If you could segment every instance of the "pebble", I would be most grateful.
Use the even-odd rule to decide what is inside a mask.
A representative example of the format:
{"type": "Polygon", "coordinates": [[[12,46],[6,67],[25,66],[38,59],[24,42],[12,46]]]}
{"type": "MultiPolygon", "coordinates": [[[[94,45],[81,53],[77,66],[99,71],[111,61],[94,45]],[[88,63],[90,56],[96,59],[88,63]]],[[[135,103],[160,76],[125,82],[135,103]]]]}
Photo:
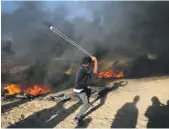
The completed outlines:
{"type": "Polygon", "coordinates": [[[10,125],[12,125],[12,123],[10,122],[7,123],[10,125]]]}
{"type": "Polygon", "coordinates": [[[25,115],[23,114],[21,114],[21,119],[24,119],[25,117],[25,115]]]}

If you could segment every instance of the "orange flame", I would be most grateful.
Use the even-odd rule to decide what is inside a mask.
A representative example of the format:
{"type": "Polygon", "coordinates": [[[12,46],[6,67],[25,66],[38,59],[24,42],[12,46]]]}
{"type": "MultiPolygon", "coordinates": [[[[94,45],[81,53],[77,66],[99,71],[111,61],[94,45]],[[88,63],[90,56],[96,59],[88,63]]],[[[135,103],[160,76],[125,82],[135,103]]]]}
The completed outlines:
{"type": "Polygon", "coordinates": [[[34,96],[44,94],[50,91],[51,90],[47,87],[43,87],[43,88],[37,85],[33,85],[35,86],[28,88],[24,90],[24,92],[34,96]]]}
{"type": "Polygon", "coordinates": [[[120,78],[124,77],[123,71],[119,72],[121,73],[116,73],[110,70],[108,71],[104,71],[99,73],[98,76],[99,79],[104,78],[106,79],[111,78],[120,78]]]}
{"type": "Polygon", "coordinates": [[[13,95],[21,92],[21,90],[19,86],[17,85],[11,84],[13,85],[9,85],[6,87],[3,88],[8,91],[7,95],[13,95]]]}
{"type": "Polygon", "coordinates": [[[44,85],[43,87],[38,85],[34,85],[33,87],[30,87],[24,90],[20,90],[22,89],[18,86],[20,85],[16,85],[12,84],[13,85],[9,85],[5,87],[4,86],[4,90],[7,90],[9,92],[5,95],[12,95],[23,92],[34,96],[44,94],[49,92],[50,91],[50,87],[48,86],[45,87],[44,85]]]}

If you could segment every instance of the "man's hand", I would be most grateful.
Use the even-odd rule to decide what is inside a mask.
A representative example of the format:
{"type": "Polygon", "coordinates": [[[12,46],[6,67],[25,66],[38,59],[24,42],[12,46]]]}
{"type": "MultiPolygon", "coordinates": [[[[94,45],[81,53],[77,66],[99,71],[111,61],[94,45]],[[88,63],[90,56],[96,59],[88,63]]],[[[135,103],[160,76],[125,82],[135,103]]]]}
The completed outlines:
{"type": "Polygon", "coordinates": [[[95,57],[91,57],[92,61],[96,62],[97,60],[97,58],[95,57]]]}

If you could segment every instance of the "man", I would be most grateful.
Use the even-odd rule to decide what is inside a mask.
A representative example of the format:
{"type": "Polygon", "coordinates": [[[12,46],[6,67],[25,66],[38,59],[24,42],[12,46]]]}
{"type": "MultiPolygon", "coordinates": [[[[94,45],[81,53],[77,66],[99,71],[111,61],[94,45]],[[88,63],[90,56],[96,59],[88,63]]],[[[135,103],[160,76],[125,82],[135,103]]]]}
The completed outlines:
{"type": "Polygon", "coordinates": [[[79,97],[83,103],[82,108],[81,108],[79,113],[76,116],[73,121],[74,124],[79,125],[85,113],[91,105],[89,101],[89,97],[91,93],[91,91],[88,87],[88,86],[87,82],[90,77],[91,77],[92,73],[97,75],[98,71],[98,63],[96,57],[84,57],[82,61],[82,67],[81,65],[77,71],[76,75],[74,91],[79,97]],[[93,60],[94,64],[94,69],[92,69],[90,70],[89,68],[92,63],[93,60]]]}

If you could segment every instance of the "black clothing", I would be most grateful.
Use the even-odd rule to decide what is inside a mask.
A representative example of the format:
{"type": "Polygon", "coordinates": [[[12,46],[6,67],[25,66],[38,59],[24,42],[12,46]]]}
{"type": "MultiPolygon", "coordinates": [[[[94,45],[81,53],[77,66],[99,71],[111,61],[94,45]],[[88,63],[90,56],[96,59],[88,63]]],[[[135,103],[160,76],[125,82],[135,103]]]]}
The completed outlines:
{"type": "Polygon", "coordinates": [[[75,87],[73,88],[78,89],[85,89],[85,88],[88,84],[88,80],[91,78],[93,70],[85,67],[84,66],[80,66],[78,70],[77,70],[75,82],[75,87]]]}

